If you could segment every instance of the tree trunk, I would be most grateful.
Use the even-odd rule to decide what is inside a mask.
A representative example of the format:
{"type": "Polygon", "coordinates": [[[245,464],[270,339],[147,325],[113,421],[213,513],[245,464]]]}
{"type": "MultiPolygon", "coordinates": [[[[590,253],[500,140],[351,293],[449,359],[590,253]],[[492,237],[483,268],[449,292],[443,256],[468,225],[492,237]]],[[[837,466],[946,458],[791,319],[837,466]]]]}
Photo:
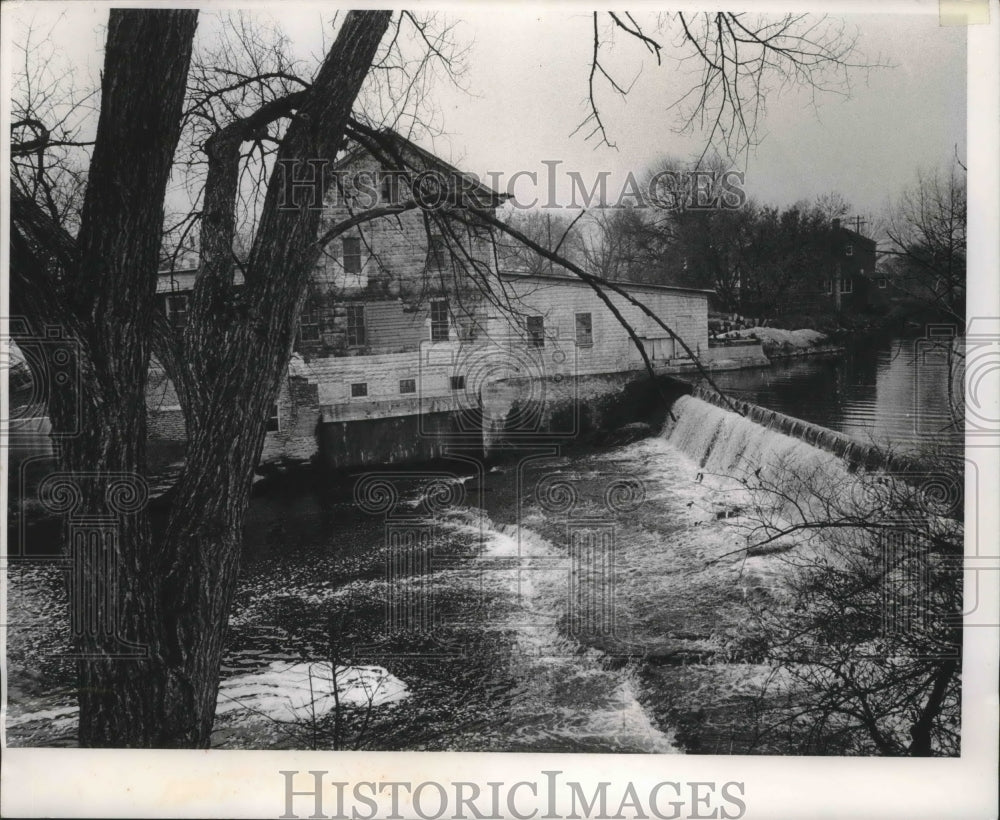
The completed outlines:
{"type": "MultiPolygon", "coordinates": [[[[171,494],[166,526],[154,536],[147,510],[145,389],[157,319],[155,293],[165,190],[177,144],[197,12],[126,10],[110,12],[98,127],[78,237],[72,239],[22,192],[13,194],[12,272],[14,309],[35,321],[34,334],[57,322],[78,378],[50,385],[49,413],[59,441],[60,471],[42,481],[43,504],[65,515],[73,647],[79,665],[80,743],[84,746],[141,747],[207,747],[210,741],[227,620],[238,573],[243,524],[271,405],[290,358],[298,310],[320,249],[317,242],[320,211],[307,202],[292,208],[282,206],[279,167],[275,166],[239,299],[220,299],[231,274],[231,218],[207,219],[200,276],[212,281],[196,287],[184,338],[171,337],[172,365],[188,431],[186,464],[171,494]]],[[[295,112],[278,153],[282,160],[335,159],[352,109],[392,15],[381,12],[349,12],[310,89],[276,106],[273,118],[295,112]]],[[[239,120],[208,153],[209,163],[230,161],[244,139],[239,120]]],[[[225,216],[234,176],[221,166],[206,197],[225,216]]],[[[272,114],[261,109],[246,124],[272,114]]]]}
{"type": "Polygon", "coordinates": [[[196,11],[126,11],[110,12],[102,86],[101,109],[76,248],[77,264],[62,277],[61,314],[70,328],[81,377],[74,391],[54,391],[49,405],[54,430],[70,435],[60,446],[60,466],[66,481],[75,487],[75,504],[65,507],[71,577],[70,598],[73,646],[79,667],[80,743],[84,746],[146,746],[155,744],[164,698],[161,614],[155,594],[154,552],[148,516],[142,506],[147,494],[145,389],[149,365],[164,196],[181,127],[181,114],[197,19],[196,11]]]}
{"type": "MultiPolygon", "coordinates": [[[[315,245],[320,212],[308,207],[282,210],[275,177],[272,181],[239,300],[242,310],[232,315],[215,297],[218,283],[196,289],[184,338],[189,384],[182,394],[188,433],[186,464],[172,493],[169,518],[148,573],[156,581],[140,597],[149,604],[138,619],[156,626],[146,637],[152,648],[147,683],[128,665],[90,664],[84,686],[103,693],[100,705],[92,702],[90,712],[124,714],[134,713],[149,730],[135,741],[158,747],[207,747],[210,741],[226,627],[238,573],[243,524],[250,496],[252,478],[263,444],[269,410],[290,357],[297,311],[319,249],[315,245]]],[[[390,18],[388,13],[350,14],[284,141],[280,156],[295,159],[336,156],[352,107],[390,18]]],[[[201,247],[229,251],[227,219],[206,221],[202,232],[219,232],[222,236],[205,237],[201,247]]],[[[127,723],[105,716],[102,739],[118,745],[130,730],[127,723]]],[[[227,275],[225,261],[203,257],[201,275],[227,275]]],[[[233,182],[232,174],[218,174],[220,187],[233,182]]],[[[224,150],[209,161],[228,162],[224,150]]]]}

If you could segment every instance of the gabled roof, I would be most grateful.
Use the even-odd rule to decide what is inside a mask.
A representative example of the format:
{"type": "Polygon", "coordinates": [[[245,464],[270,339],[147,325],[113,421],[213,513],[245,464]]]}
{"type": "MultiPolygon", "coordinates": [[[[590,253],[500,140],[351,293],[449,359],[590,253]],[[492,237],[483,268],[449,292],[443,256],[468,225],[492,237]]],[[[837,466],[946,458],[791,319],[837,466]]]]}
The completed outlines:
{"type": "Polygon", "coordinates": [[[366,146],[357,141],[348,149],[346,154],[333,165],[334,170],[341,170],[349,166],[360,157],[370,156],[381,162],[385,170],[405,170],[417,173],[424,171],[437,171],[448,177],[466,180],[476,180],[474,184],[463,190],[467,193],[474,194],[481,207],[497,208],[510,198],[510,194],[498,192],[481,181],[477,175],[460,169],[428,151],[391,129],[386,128],[376,132],[371,141],[381,143],[387,156],[388,162],[377,156],[366,146]]]}
{"type": "Polygon", "coordinates": [[[833,226],[841,238],[849,239],[853,242],[864,243],[873,247],[877,247],[877,241],[841,224],[833,226]]]}

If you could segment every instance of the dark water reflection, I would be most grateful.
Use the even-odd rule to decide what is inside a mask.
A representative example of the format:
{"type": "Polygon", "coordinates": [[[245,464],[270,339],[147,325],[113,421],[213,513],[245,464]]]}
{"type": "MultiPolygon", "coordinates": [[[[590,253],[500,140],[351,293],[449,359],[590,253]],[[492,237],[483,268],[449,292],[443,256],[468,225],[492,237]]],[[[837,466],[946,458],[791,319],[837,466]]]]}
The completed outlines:
{"type": "Polygon", "coordinates": [[[765,368],[720,373],[713,377],[722,389],[748,401],[845,433],[859,440],[891,446],[903,452],[921,453],[943,444],[959,448],[963,446],[960,359],[956,354],[958,344],[924,339],[872,339],[855,343],[841,357],[793,359],[765,368]]]}

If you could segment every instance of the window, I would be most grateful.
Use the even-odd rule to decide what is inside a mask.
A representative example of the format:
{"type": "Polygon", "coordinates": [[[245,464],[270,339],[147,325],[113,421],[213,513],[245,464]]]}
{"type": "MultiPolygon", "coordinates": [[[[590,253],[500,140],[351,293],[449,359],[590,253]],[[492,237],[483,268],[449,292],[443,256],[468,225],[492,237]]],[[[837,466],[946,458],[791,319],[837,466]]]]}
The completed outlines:
{"type": "Polygon", "coordinates": [[[368,384],[363,382],[364,383],[351,383],[351,397],[366,397],[368,394],[368,384]]]}
{"type": "Polygon", "coordinates": [[[431,329],[431,342],[447,341],[449,337],[449,318],[448,301],[444,299],[430,301],[430,307],[431,329]]]}
{"type": "Polygon", "coordinates": [[[166,301],[166,314],[172,326],[176,328],[185,328],[187,320],[186,317],[188,310],[188,295],[184,294],[168,295],[166,301]]]}
{"type": "Polygon", "coordinates": [[[465,388],[465,378],[464,374],[459,376],[450,376],[450,386],[452,390],[460,390],[465,388]]]}
{"type": "Polygon", "coordinates": [[[429,239],[428,252],[426,266],[430,269],[443,269],[448,258],[448,250],[444,238],[440,235],[431,235],[429,239]]]}
{"type": "Polygon", "coordinates": [[[358,304],[348,304],[346,308],[347,332],[347,345],[350,347],[365,346],[366,342],[366,325],[365,320],[364,305],[358,304]]]}
{"type": "Polygon", "coordinates": [[[853,245],[851,244],[847,244],[845,248],[845,255],[849,257],[854,255],[853,254],[853,245]]]}
{"type": "Polygon", "coordinates": [[[303,342],[315,342],[320,340],[320,334],[318,318],[311,300],[307,300],[303,307],[299,320],[299,339],[303,342]]]}
{"type": "Polygon", "coordinates": [[[276,403],[271,405],[269,416],[267,421],[266,430],[268,432],[276,432],[280,431],[280,423],[278,407],[276,403]]]}
{"type": "Polygon", "coordinates": [[[399,382],[399,392],[402,394],[411,394],[416,392],[416,380],[412,378],[402,379],[399,382]]]}
{"type": "Polygon", "coordinates": [[[360,238],[354,237],[343,238],[343,265],[345,273],[352,274],[360,274],[362,270],[362,263],[361,242],[360,238]]]}
{"type": "Polygon", "coordinates": [[[402,172],[394,171],[382,171],[381,190],[381,205],[385,206],[392,205],[398,205],[400,201],[400,192],[399,177],[402,172]]]}
{"type": "Polygon", "coordinates": [[[575,313],[576,343],[579,346],[590,346],[593,344],[592,323],[592,314],[588,312],[586,313],[575,313]]]}
{"type": "Polygon", "coordinates": [[[845,294],[849,294],[853,293],[853,279],[849,277],[841,279],[841,293],[845,294]]]}
{"type": "Polygon", "coordinates": [[[458,328],[459,338],[463,341],[476,341],[479,335],[479,319],[475,317],[466,316],[460,319],[458,328]]]}
{"type": "Polygon", "coordinates": [[[824,286],[825,292],[829,295],[833,294],[833,279],[825,279],[824,282],[824,286]]]}
{"type": "Polygon", "coordinates": [[[883,289],[887,288],[887,281],[886,277],[879,277],[877,281],[877,285],[879,289],[883,289]]]}
{"type": "Polygon", "coordinates": [[[528,345],[539,348],[544,347],[544,318],[541,316],[530,316],[526,318],[526,331],[528,339],[528,345]]]}

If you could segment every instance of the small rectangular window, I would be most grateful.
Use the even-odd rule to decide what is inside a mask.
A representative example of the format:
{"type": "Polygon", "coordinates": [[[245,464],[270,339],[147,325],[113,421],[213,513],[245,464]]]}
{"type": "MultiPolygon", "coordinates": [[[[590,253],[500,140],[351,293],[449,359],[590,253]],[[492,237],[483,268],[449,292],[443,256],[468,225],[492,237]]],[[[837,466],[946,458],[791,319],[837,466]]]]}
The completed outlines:
{"type": "Polygon", "coordinates": [[[351,383],[351,397],[366,397],[368,394],[368,384],[363,382],[364,383],[351,383]]]}
{"type": "Polygon", "coordinates": [[[427,268],[433,270],[439,270],[445,267],[448,257],[448,248],[443,236],[435,234],[429,237],[428,246],[428,252],[426,264],[427,268]]]}
{"type": "Polygon", "coordinates": [[[464,319],[460,319],[458,328],[459,340],[472,342],[477,340],[479,336],[479,322],[478,318],[466,316],[464,319]]]}
{"type": "Polygon", "coordinates": [[[276,403],[271,405],[269,416],[267,421],[266,432],[276,432],[280,431],[280,420],[279,415],[278,406],[276,403]]]}
{"type": "Polygon", "coordinates": [[[447,341],[449,337],[449,316],[448,301],[444,299],[431,301],[430,306],[431,330],[431,340],[436,342],[439,341],[447,341]]]}
{"type": "Polygon", "coordinates": [[[394,206],[400,204],[400,178],[404,173],[400,171],[382,171],[381,186],[381,200],[380,205],[385,206],[394,206]]]}
{"type": "Polygon", "coordinates": [[[576,343],[579,346],[590,346],[593,344],[592,321],[592,314],[588,312],[586,313],[575,313],[576,343]]]}
{"type": "Polygon", "coordinates": [[[345,273],[352,274],[360,274],[362,270],[362,261],[361,242],[360,238],[354,237],[348,237],[343,239],[343,265],[345,273]]]}
{"type": "Polygon", "coordinates": [[[399,382],[399,392],[402,394],[411,394],[416,392],[416,380],[412,378],[408,379],[401,379],[399,382]]]}
{"type": "Polygon", "coordinates": [[[528,340],[528,345],[539,348],[544,347],[544,318],[541,316],[528,316],[525,324],[528,340]]]}
{"type": "Polygon", "coordinates": [[[169,295],[166,300],[166,314],[172,326],[179,329],[185,327],[187,321],[188,303],[189,297],[185,294],[177,294],[175,295],[169,295]]]}
{"type": "Polygon", "coordinates": [[[848,244],[845,249],[845,253],[847,257],[853,256],[853,246],[852,244],[848,244]]]}
{"type": "Polygon", "coordinates": [[[347,346],[352,347],[364,346],[366,343],[366,328],[364,306],[363,304],[348,304],[346,307],[346,319],[347,325],[346,329],[347,341],[347,346]]]}
{"type": "Polygon", "coordinates": [[[824,286],[825,292],[829,295],[833,294],[833,279],[825,279],[824,282],[824,286]]]}
{"type": "Polygon", "coordinates": [[[853,279],[849,277],[841,279],[841,293],[845,294],[849,294],[853,293],[853,279]]]}
{"type": "Polygon", "coordinates": [[[464,374],[459,376],[450,376],[450,385],[452,390],[459,390],[465,388],[465,378],[464,374]]]}
{"type": "Polygon", "coordinates": [[[299,339],[303,342],[314,342],[320,340],[320,332],[317,314],[311,301],[307,300],[300,315],[299,322],[299,339]]]}
{"type": "Polygon", "coordinates": [[[878,288],[883,289],[887,288],[887,281],[886,277],[878,277],[878,288]]]}

